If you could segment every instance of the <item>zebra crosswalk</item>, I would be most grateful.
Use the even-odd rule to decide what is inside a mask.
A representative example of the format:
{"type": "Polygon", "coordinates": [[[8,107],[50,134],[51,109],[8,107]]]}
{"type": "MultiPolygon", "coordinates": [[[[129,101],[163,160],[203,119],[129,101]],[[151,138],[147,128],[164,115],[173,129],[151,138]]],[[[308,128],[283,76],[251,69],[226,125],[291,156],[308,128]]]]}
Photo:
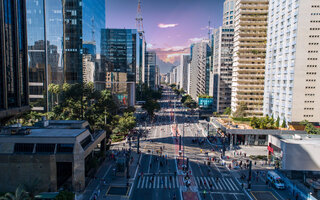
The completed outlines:
{"type": "Polygon", "coordinates": [[[174,189],[179,187],[178,177],[171,176],[171,179],[170,176],[143,176],[145,177],[140,177],[137,184],[137,189],[174,189]]]}
{"type": "Polygon", "coordinates": [[[215,190],[230,191],[239,191],[241,190],[233,180],[231,177],[223,177],[218,179],[218,181],[213,177],[195,177],[196,182],[199,189],[215,190]],[[211,187],[210,185],[211,182],[211,187]]]}

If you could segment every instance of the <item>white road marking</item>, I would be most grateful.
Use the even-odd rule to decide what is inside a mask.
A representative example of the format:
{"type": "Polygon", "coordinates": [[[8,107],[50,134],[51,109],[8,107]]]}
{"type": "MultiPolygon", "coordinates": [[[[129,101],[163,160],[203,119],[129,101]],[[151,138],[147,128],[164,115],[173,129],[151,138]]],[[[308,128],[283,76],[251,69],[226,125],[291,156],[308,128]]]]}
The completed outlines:
{"type": "Polygon", "coordinates": [[[137,188],[140,188],[141,181],[142,177],[140,177],[138,183],[137,188]]]}
{"type": "Polygon", "coordinates": [[[231,189],[229,185],[223,177],[222,180],[225,184],[228,189],[228,190],[232,190],[231,189]]]}
{"type": "Polygon", "coordinates": [[[143,188],[145,180],[145,177],[143,177],[143,179],[142,183],[141,188],[143,188]]]}

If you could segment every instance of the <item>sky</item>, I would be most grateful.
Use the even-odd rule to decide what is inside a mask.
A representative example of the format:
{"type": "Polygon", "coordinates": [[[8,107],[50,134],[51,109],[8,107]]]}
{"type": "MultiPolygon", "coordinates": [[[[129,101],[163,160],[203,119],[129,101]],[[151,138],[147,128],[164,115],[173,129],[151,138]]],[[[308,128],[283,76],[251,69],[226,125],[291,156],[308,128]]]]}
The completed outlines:
{"type": "MultiPolygon", "coordinates": [[[[222,25],[223,0],[142,0],[141,8],[146,41],[148,43],[147,50],[153,50],[157,52],[158,59],[164,61],[158,63],[177,63],[181,54],[190,52],[190,45],[195,42],[199,41],[203,38],[208,38],[208,22],[211,21],[211,28],[217,28],[222,25]]],[[[106,11],[106,28],[136,28],[135,20],[137,13],[137,8],[138,0],[107,0],[106,11]]],[[[160,69],[161,73],[166,73],[164,67],[160,65],[160,69]]]]}

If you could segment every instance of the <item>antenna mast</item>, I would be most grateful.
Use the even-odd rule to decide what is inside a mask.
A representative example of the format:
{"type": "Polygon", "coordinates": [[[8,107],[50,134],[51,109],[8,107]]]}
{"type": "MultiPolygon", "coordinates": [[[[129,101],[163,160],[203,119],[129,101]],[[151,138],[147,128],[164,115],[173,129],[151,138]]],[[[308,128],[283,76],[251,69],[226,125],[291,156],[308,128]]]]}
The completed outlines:
{"type": "Polygon", "coordinates": [[[139,34],[141,37],[144,33],[143,26],[143,20],[141,8],[141,0],[138,0],[137,14],[136,19],[136,27],[139,34]]]}
{"type": "Polygon", "coordinates": [[[208,38],[210,41],[211,30],[211,26],[210,28],[211,24],[211,21],[209,19],[208,24],[208,38]]]}

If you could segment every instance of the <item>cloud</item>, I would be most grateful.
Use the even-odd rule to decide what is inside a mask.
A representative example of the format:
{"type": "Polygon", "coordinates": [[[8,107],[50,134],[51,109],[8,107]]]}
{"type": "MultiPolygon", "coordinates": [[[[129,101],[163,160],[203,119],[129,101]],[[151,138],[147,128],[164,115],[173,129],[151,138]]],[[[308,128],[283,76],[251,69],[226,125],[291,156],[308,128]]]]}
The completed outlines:
{"type": "Polygon", "coordinates": [[[173,28],[179,25],[177,24],[163,24],[161,23],[157,25],[159,26],[157,27],[162,28],[173,28]]]}
{"type": "Polygon", "coordinates": [[[190,49],[190,47],[188,46],[171,46],[173,47],[163,48],[157,48],[153,49],[157,54],[158,58],[165,62],[174,63],[175,61],[179,61],[180,57],[180,55],[187,54],[189,53],[190,49]]]}
{"type": "Polygon", "coordinates": [[[197,37],[193,38],[190,38],[188,41],[191,43],[196,43],[201,41],[204,39],[201,37],[199,38],[197,37]]]}

